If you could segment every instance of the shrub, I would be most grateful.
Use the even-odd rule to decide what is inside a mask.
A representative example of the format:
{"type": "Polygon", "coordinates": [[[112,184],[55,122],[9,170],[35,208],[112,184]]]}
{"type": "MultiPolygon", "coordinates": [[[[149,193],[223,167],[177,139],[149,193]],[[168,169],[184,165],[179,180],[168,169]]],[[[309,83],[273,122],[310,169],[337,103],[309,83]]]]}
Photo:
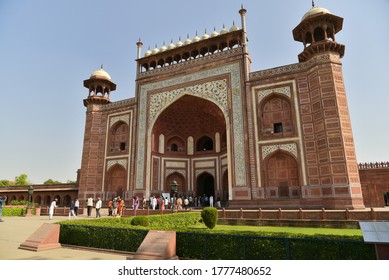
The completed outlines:
{"type": "Polygon", "coordinates": [[[131,225],[138,226],[145,226],[145,227],[149,226],[149,218],[146,216],[136,216],[132,219],[131,224],[131,225]]]}
{"type": "Polygon", "coordinates": [[[5,216],[21,216],[25,215],[26,211],[26,208],[9,208],[7,207],[2,209],[2,215],[5,216]]]}
{"type": "Polygon", "coordinates": [[[216,224],[218,219],[218,212],[216,208],[212,207],[206,207],[202,210],[201,215],[202,219],[204,223],[207,227],[211,229],[215,227],[216,224]]]}
{"type": "Polygon", "coordinates": [[[25,205],[29,204],[29,201],[25,200],[12,200],[10,203],[10,205],[25,205]]]}

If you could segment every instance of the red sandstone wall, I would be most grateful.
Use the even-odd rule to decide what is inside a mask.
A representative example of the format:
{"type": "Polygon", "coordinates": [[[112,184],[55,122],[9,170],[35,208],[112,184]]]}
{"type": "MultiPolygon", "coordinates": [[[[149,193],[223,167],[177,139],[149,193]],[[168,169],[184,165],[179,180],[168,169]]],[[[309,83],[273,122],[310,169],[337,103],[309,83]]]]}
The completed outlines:
{"type": "Polygon", "coordinates": [[[389,168],[383,168],[379,169],[360,169],[359,171],[362,188],[364,203],[366,207],[381,207],[385,206],[384,197],[384,193],[389,191],[389,168]]]}

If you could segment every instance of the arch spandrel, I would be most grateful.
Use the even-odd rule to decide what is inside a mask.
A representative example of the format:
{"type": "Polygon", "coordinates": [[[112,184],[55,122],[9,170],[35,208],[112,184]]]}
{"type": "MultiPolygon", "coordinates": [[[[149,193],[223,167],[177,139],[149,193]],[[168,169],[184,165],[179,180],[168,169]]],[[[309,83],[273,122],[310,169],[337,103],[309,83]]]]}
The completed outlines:
{"type": "Polygon", "coordinates": [[[212,102],[218,106],[223,112],[225,116],[227,116],[228,108],[227,79],[219,79],[221,80],[212,81],[198,84],[191,86],[173,90],[156,93],[152,94],[149,98],[150,107],[148,122],[150,127],[151,127],[159,115],[174,102],[185,95],[190,95],[205,99],[212,102]]]}
{"type": "Polygon", "coordinates": [[[295,143],[291,143],[289,144],[271,145],[262,147],[262,160],[264,160],[278,151],[281,150],[290,154],[297,160],[298,160],[298,155],[297,146],[295,143]]]}

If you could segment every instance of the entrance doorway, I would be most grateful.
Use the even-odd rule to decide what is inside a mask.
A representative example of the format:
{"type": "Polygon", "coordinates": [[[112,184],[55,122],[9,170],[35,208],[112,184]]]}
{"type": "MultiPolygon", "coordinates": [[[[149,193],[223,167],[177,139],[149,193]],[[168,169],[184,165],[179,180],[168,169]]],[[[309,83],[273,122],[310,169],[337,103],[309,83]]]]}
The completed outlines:
{"type": "Polygon", "coordinates": [[[214,191],[214,178],[211,174],[204,172],[197,178],[197,196],[204,196],[204,195],[208,197],[212,195],[213,196],[215,196],[214,191]]]}

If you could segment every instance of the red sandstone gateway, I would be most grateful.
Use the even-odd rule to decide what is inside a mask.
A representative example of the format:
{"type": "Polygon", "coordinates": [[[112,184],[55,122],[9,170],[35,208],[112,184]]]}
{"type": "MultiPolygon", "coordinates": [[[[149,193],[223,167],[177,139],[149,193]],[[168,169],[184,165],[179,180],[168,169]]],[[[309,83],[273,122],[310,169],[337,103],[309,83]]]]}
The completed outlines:
{"type": "Polygon", "coordinates": [[[343,19],[324,8],[313,6],[293,30],[294,39],[302,43],[302,51],[298,56],[299,63],[251,72],[246,33],[246,9],[240,8],[241,27],[234,25],[229,29],[225,28],[181,41],[147,51],[142,55],[142,42],[137,42],[138,51],[136,63],[136,97],[113,102],[109,98],[117,86],[104,68],[94,71],[84,83],[89,95],[83,101],[86,108],[86,120],[82,160],[78,184],[78,193],[58,192],[70,196],[77,195],[82,206],[89,196],[101,197],[104,205],[114,197],[121,196],[128,202],[133,196],[149,198],[162,195],[193,197],[195,202],[212,195],[223,206],[238,207],[275,208],[357,209],[367,206],[384,206],[384,194],[389,192],[389,171],[387,164],[381,168],[358,168],[342,70],[341,60],[346,47],[336,41],[336,34],[342,30],[343,19]]]}

